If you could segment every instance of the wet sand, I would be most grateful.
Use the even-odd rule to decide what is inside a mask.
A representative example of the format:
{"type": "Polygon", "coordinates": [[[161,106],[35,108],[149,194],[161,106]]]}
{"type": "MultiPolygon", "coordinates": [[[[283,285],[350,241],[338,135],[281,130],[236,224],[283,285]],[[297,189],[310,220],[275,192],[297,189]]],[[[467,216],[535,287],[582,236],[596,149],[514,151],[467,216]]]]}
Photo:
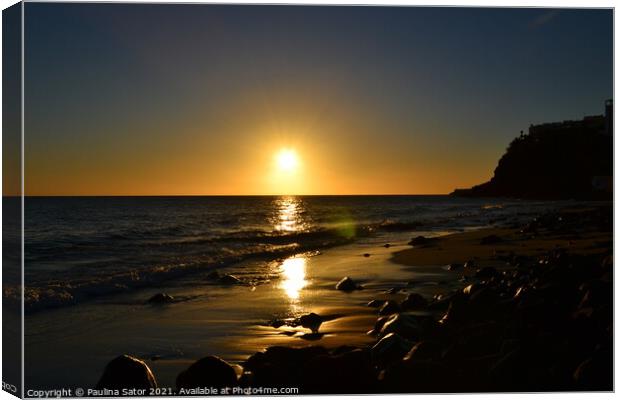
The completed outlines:
{"type": "Polygon", "coordinates": [[[26,359],[31,368],[27,370],[26,385],[38,388],[54,388],[61,382],[77,386],[90,387],[95,385],[107,363],[120,354],[130,354],[146,361],[157,377],[160,386],[174,386],[176,375],[196,360],[212,353],[232,363],[240,363],[250,355],[274,345],[297,347],[317,345],[333,348],[343,345],[361,346],[369,344],[375,339],[365,333],[373,327],[376,317],[376,309],[365,306],[370,299],[401,299],[408,293],[386,294],[387,290],[410,280],[424,282],[415,290],[429,296],[460,284],[445,270],[415,272],[390,260],[393,252],[409,248],[407,234],[385,249],[383,240],[379,238],[327,250],[320,254],[309,253],[274,262],[259,260],[229,267],[219,272],[234,274],[243,281],[257,284],[225,286],[210,282],[203,276],[194,276],[159,287],[30,315],[26,319],[26,359]],[[267,325],[274,319],[291,319],[310,312],[333,317],[321,325],[320,335],[312,336],[309,329],[285,326],[276,328],[267,325]],[[335,285],[343,276],[350,276],[363,285],[364,289],[347,293],[336,290],[335,285]],[[157,292],[166,292],[180,301],[171,304],[161,305],[145,304],[146,300],[157,292]]]}

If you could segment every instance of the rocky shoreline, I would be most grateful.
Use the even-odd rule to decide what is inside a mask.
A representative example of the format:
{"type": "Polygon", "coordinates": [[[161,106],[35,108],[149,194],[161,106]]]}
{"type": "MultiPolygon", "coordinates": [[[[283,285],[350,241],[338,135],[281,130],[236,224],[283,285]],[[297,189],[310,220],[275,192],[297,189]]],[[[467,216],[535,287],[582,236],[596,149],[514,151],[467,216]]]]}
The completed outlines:
{"type": "MultiPolygon", "coordinates": [[[[293,387],[301,394],[362,393],[560,391],[576,390],[613,391],[613,297],[612,206],[603,207],[544,215],[513,231],[525,241],[553,237],[567,244],[533,254],[526,251],[494,253],[492,260],[480,264],[473,259],[451,264],[448,269],[459,276],[465,288],[427,298],[413,292],[401,301],[369,298],[369,306],[377,309],[376,324],[367,328],[376,341],[367,347],[342,346],[328,349],[320,346],[294,347],[274,346],[250,356],[241,366],[233,366],[215,356],[203,357],[178,375],[172,395],[183,389],[237,387],[246,388],[268,387],[272,388],[293,387]],[[594,241],[584,244],[588,251],[575,250],[570,246],[589,231],[601,232],[609,241],[594,241]]],[[[128,356],[120,356],[109,363],[96,388],[114,390],[130,388],[157,389],[157,380],[144,361],[128,356]]],[[[319,334],[322,316],[312,313],[300,317],[294,322],[315,334],[319,334]]],[[[361,290],[351,279],[343,279],[338,290],[361,290]]],[[[502,236],[486,235],[480,247],[502,242],[502,236]]],[[[428,246],[424,240],[416,237],[412,246],[428,246]]]]}

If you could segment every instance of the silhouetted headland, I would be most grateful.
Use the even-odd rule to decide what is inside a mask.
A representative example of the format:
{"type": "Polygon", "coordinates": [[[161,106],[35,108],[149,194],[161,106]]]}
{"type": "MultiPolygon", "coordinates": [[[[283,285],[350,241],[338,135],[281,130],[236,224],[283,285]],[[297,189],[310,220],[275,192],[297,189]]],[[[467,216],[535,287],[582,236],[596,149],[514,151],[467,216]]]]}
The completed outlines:
{"type": "Polygon", "coordinates": [[[583,120],[556,122],[530,126],[528,134],[522,134],[511,142],[505,154],[501,157],[490,181],[475,186],[469,189],[456,189],[452,194],[457,196],[474,197],[504,197],[554,199],[612,199],[613,153],[613,101],[608,99],[605,104],[605,115],[586,116],[583,120]]]}

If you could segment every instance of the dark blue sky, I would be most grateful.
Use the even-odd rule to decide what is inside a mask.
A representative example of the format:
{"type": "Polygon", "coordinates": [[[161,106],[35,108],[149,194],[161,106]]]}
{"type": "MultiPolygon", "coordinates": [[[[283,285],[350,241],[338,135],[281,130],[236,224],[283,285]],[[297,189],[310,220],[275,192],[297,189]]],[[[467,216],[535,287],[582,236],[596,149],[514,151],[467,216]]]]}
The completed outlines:
{"type": "Polygon", "coordinates": [[[613,16],[611,10],[264,6],[71,4],[26,4],[26,137],[27,193],[118,194],[260,193],[274,191],[234,178],[262,160],[251,148],[293,144],[308,161],[307,192],[428,193],[444,192],[488,179],[500,155],[513,137],[533,123],[577,118],[602,113],[604,100],[613,96],[613,16]],[[235,174],[213,174],[228,159],[235,174]]]}

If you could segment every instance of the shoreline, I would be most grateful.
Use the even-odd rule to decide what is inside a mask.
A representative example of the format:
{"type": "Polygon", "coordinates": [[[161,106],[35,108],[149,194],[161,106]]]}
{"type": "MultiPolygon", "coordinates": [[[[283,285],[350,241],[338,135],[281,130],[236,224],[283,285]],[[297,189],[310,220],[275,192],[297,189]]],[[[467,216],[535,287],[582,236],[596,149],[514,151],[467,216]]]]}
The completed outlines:
{"type": "Polygon", "coordinates": [[[507,260],[508,255],[517,253],[523,256],[533,256],[557,249],[565,249],[584,254],[594,254],[598,252],[594,245],[598,242],[609,241],[609,234],[589,232],[577,236],[565,235],[548,235],[541,237],[534,237],[520,228],[508,228],[486,227],[474,231],[449,234],[433,240],[427,245],[399,251],[394,253],[391,261],[404,266],[447,266],[451,264],[464,264],[471,259],[481,266],[496,266],[507,260]],[[489,242],[484,244],[485,240],[489,242]]]}
{"type": "MultiPolygon", "coordinates": [[[[514,262],[531,262],[549,252],[564,248],[585,257],[598,257],[610,249],[605,246],[611,234],[593,227],[592,221],[581,224],[576,232],[548,229],[549,220],[519,227],[484,228],[441,236],[422,246],[410,246],[407,239],[385,248],[380,241],[367,240],[327,250],[322,254],[305,258],[305,276],[288,276],[278,263],[274,263],[271,280],[253,288],[242,286],[223,287],[210,285],[189,289],[186,282],[177,282],[169,288],[158,288],[179,296],[198,294],[197,298],[186,302],[155,307],[135,303],[136,297],[122,297],[110,305],[123,305],[136,321],[133,325],[120,323],[114,328],[105,327],[77,347],[86,352],[96,342],[106,343],[107,349],[88,363],[79,382],[83,386],[93,385],[106,363],[116,355],[129,354],[145,361],[163,387],[175,387],[177,376],[207,354],[217,355],[230,363],[240,380],[239,385],[258,385],[257,381],[248,381],[247,374],[254,374],[247,363],[259,354],[273,355],[269,349],[276,348],[289,353],[276,361],[281,363],[313,347],[313,357],[321,355],[328,370],[329,363],[342,362],[341,358],[364,356],[355,363],[369,367],[362,374],[373,372],[368,379],[378,385],[385,366],[377,363],[372,351],[385,335],[380,333],[383,324],[395,314],[402,317],[397,323],[406,327],[411,321],[434,321],[433,326],[444,318],[452,300],[468,285],[481,283],[477,271],[493,264],[501,274],[518,270],[514,262]],[[272,326],[270,321],[283,320],[290,322],[311,312],[324,318],[317,335],[306,328],[288,325],[272,326]],[[360,282],[364,289],[351,292],[336,291],[334,285],[346,274],[360,282]],[[471,261],[476,263],[476,268],[448,270],[447,264],[471,261]],[[140,335],[146,339],[153,334],[157,335],[160,350],[153,349],[151,340],[140,342],[140,335]],[[480,240],[493,235],[500,237],[500,242],[482,245],[480,240]],[[119,334],[124,336],[117,345],[101,338],[119,334]],[[410,295],[419,303],[412,308],[402,306],[410,295]],[[231,301],[240,306],[247,305],[247,310],[230,311],[231,301]],[[382,312],[386,302],[397,309],[382,312]],[[144,332],[145,326],[158,331],[151,334],[144,332]],[[365,306],[372,300],[379,308],[365,306]],[[290,297],[292,289],[299,298],[290,297]],[[568,235],[580,235],[569,240],[568,235]]],[[[315,393],[359,393],[345,385],[341,390],[331,386],[315,393]]],[[[75,313],[101,312],[94,304],[75,307],[75,313]]],[[[261,268],[245,265],[232,272],[244,279],[244,274],[261,268]]],[[[417,341],[402,334],[404,341],[396,344],[410,349],[417,341]]],[[[281,376],[277,380],[261,382],[274,384],[288,380],[281,376]]],[[[142,299],[155,289],[134,294],[142,299]]],[[[60,348],[73,349],[73,344],[61,343],[60,348]]],[[[579,219],[589,211],[580,210],[575,215],[579,219]]],[[[260,363],[252,368],[263,369],[264,365],[260,363]]],[[[38,362],[50,359],[44,355],[38,362]]],[[[374,386],[367,391],[378,392],[374,386]]],[[[310,384],[307,394],[313,390],[310,384]]]]}

